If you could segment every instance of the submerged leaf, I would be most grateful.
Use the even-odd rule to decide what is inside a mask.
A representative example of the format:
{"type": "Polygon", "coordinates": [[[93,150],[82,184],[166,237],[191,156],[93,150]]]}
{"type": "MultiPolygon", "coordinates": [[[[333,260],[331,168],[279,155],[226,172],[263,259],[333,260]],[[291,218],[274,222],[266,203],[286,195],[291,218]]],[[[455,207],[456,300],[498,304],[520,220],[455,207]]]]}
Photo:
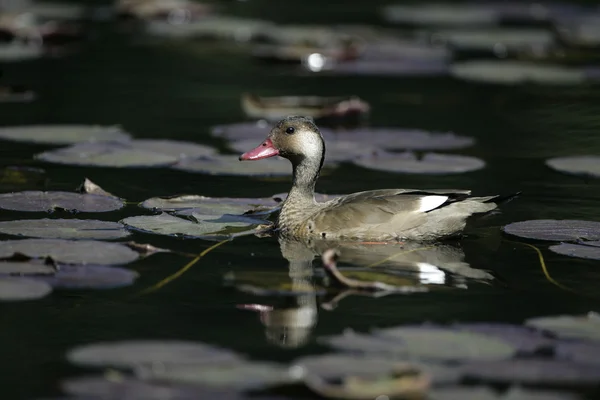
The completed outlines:
{"type": "Polygon", "coordinates": [[[561,157],[553,158],[546,161],[546,165],[551,168],[558,171],[570,174],[581,175],[588,175],[594,177],[600,177],[600,156],[588,155],[590,156],[583,156],[561,157]]]}
{"type": "Polygon", "coordinates": [[[44,297],[52,292],[52,287],[46,283],[27,278],[13,277],[0,277],[0,302],[5,301],[21,301],[38,299],[44,297]]]}
{"type": "Polygon", "coordinates": [[[134,283],[139,275],[137,272],[122,268],[97,265],[88,265],[84,266],[76,265],[60,265],[55,273],[50,276],[42,276],[33,278],[47,283],[55,288],[72,289],[107,289],[128,286],[134,283]]]}
{"type": "Polygon", "coordinates": [[[565,315],[533,318],[526,321],[526,325],[551,332],[561,338],[574,339],[585,339],[600,340],[600,315],[592,312],[587,315],[573,315],[575,316],[565,315]]]}
{"type": "Polygon", "coordinates": [[[53,266],[40,262],[31,261],[31,262],[24,261],[20,262],[15,262],[8,261],[4,262],[0,262],[0,276],[5,275],[41,275],[54,274],[56,270],[53,266]]]}
{"type": "Polygon", "coordinates": [[[4,221],[0,222],[0,233],[21,236],[44,238],[71,239],[94,239],[105,240],[116,239],[128,236],[130,233],[120,223],[95,220],[67,219],[32,219],[28,220],[24,220],[4,221]]]}
{"type": "Polygon", "coordinates": [[[469,332],[458,332],[447,328],[422,326],[402,326],[398,327],[376,330],[374,334],[380,337],[397,341],[396,346],[404,348],[408,357],[429,360],[451,361],[456,360],[496,360],[509,358],[515,354],[517,349],[508,342],[481,334],[469,332]]]}
{"type": "Polygon", "coordinates": [[[176,169],[194,173],[202,173],[212,175],[254,176],[291,176],[292,172],[291,164],[287,160],[277,157],[261,160],[258,162],[241,162],[238,155],[216,155],[218,156],[207,157],[196,159],[185,159],[173,166],[176,169]]]}
{"type": "Polygon", "coordinates": [[[54,192],[29,191],[0,194],[0,208],[9,210],[39,212],[51,212],[57,209],[61,209],[70,211],[89,212],[105,212],[117,210],[124,206],[123,201],[118,198],[92,194],[82,194],[58,191],[54,192]]]}
{"type": "Polygon", "coordinates": [[[167,235],[191,237],[224,236],[233,236],[242,232],[251,232],[258,223],[248,223],[256,220],[247,221],[240,217],[226,215],[218,217],[214,215],[195,215],[197,222],[192,221],[174,216],[164,213],[158,215],[129,217],[120,222],[131,228],[148,233],[163,235],[167,235]]]}
{"type": "Polygon", "coordinates": [[[54,261],[63,264],[98,264],[102,265],[119,264],[126,264],[138,259],[139,254],[122,244],[88,240],[35,239],[24,239],[22,240],[16,240],[0,241],[0,259],[7,259],[19,254],[32,258],[50,258],[54,261]]]}
{"type": "Polygon", "coordinates": [[[366,168],[390,172],[421,174],[447,174],[468,172],[480,169],[485,166],[485,162],[477,158],[468,156],[452,155],[433,153],[426,153],[420,160],[414,153],[408,152],[403,153],[388,153],[365,157],[351,161],[356,165],[366,168]]]}
{"type": "Polygon", "coordinates": [[[65,145],[83,142],[118,141],[126,141],[130,139],[130,135],[117,126],[65,125],[33,125],[29,126],[17,126],[0,128],[0,139],[23,142],[58,145],[65,145]]]}
{"type": "Polygon", "coordinates": [[[134,340],[128,341],[102,342],[76,347],[67,352],[67,360],[75,365],[97,367],[109,367],[133,369],[161,365],[165,367],[172,365],[176,366],[211,365],[240,362],[240,357],[233,352],[210,345],[198,342],[170,340],[159,341],[151,340],[134,340]]]}
{"type": "Polygon", "coordinates": [[[35,186],[42,185],[45,180],[45,170],[39,168],[35,168],[14,166],[9,166],[0,169],[0,187],[4,190],[10,190],[14,188],[18,188],[21,189],[28,186],[35,186]]]}
{"type": "Polygon", "coordinates": [[[507,225],[502,228],[505,233],[523,238],[551,241],[567,241],[590,240],[600,240],[600,222],[587,221],[581,220],[551,220],[541,219],[539,220],[531,220],[512,223],[507,225]]]}
{"type": "MultiPolygon", "coordinates": [[[[578,244],[562,243],[558,245],[554,245],[549,247],[549,251],[550,250],[556,253],[568,256],[589,259],[600,260],[600,247],[590,245],[585,242],[580,242],[583,244],[578,244]]],[[[600,243],[600,242],[592,242],[595,243],[600,243]]]]}

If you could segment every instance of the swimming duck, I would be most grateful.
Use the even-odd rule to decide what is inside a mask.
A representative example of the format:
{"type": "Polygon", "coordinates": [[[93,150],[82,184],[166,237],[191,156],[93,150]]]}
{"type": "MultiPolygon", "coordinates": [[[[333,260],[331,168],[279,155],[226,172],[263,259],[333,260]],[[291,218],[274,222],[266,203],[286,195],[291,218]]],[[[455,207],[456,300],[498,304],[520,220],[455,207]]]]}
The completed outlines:
{"type": "Polygon", "coordinates": [[[497,208],[499,202],[505,199],[500,196],[470,197],[470,190],[451,190],[386,189],[365,191],[342,196],[320,204],[314,200],[315,187],[325,156],[325,142],[313,120],[307,117],[294,116],[279,120],[263,143],[238,157],[241,161],[262,159],[279,155],[289,160],[293,167],[293,185],[281,208],[276,225],[282,235],[289,237],[336,240],[353,240],[371,242],[412,241],[430,241],[460,235],[466,225],[467,218],[474,214],[487,213],[497,208]]]}

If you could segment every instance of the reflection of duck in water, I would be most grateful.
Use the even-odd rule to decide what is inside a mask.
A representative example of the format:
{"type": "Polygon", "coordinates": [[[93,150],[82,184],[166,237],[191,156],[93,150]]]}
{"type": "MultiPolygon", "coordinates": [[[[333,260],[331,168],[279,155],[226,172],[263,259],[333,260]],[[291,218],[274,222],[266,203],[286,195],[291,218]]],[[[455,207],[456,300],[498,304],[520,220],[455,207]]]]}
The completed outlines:
{"type": "Polygon", "coordinates": [[[425,245],[418,243],[380,245],[369,245],[350,242],[323,241],[309,246],[305,242],[278,237],[282,255],[289,263],[290,292],[279,305],[272,306],[256,305],[240,307],[260,312],[260,319],[265,328],[265,333],[268,341],[282,347],[295,348],[304,345],[309,339],[312,331],[317,322],[317,297],[323,293],[324,288],[320,287],[318,276],[314,276],[313,259],[320,256],[329,249],[335,248],[339,254],[339,271],[350,276],[357,272],[373,274],[377,279],[387,276],[393,278],[392,283],[398,285],[399,291],[371,290],[363,290],[355,288],[329,288],[326,298],[322,299],[322,307],[332,310],[345,296],[358,295],[373,297],[401,293],[421,292],[437,288],[466,288],[466,277],[481,280],[492,279],[491,275],[484,271],[471,268],[465,260],[465,255],[461,248],[450,244],[435,244],[425,245]],[[349,263],[352,267],[346,267],[349,263]]]}

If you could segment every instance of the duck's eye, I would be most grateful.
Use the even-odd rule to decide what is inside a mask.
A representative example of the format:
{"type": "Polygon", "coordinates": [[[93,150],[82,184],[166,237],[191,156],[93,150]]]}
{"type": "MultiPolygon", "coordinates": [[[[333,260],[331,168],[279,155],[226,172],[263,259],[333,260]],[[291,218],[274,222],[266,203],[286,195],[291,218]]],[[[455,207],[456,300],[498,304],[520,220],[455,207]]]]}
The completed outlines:
{"type": "Polygon", "coordinates": [[[293,134],[295,132],[295,128],[293,127],[289,127],[286,129],[286,133],[289,134],[293,134]]]}

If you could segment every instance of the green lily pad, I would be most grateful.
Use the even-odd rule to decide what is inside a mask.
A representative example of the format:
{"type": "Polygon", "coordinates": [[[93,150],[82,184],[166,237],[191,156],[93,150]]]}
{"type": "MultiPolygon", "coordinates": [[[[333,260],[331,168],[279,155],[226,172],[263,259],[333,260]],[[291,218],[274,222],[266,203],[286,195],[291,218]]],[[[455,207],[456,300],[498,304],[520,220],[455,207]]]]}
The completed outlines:
{"type": "Polygon", "coordinates": [[[455,25],[459,27],[470,24],[477,25],[483,24],[488,25],[493,25],[500,22],[500,15],[498,11],[484,5],[468,4],[463,4],[423,3],[425,4],[393,4],[382,8],[382,15],[388,22],[415,24],[430,26],[441,25],[455,25]]]}
{"type": "Polygon", "coordinates": [[[189,210],[193,209],[197,214],[216,215],[230,214],[237,215],[249,212],[253,214],[267,214],[275,211],[279,203],[271,198],[215,198],[197,195],[181,195],[183,196],[157,197],[147,199],[139,205],[150,210],[173,211],[189,210]]]}
{"type": "Polygon", "coordinates": [[[0,194],[0,209],[20,211],[41,212],[51,212],[60,209],[71,211],[88,212],[105,212],[117,210],[124,206],[124,202],[118,198],[98,195],[63,192],[24,191],[11,193],[0,194]]]}
{"type": "Polygon", "coordinates": [[[81,166],[100,167],[132,168],[137,167],[153,167],[166,166],[174,164],[179,160],[179,157],[168,154],[162,154],[146,150],[133,147],[130,142],[107,142],[105,143],[84,143],[45,152],[36,155],[35,158],[46,162],[52,163],[81,166]]]}
{"type": "Polygon", "coordinates": [[[162,369],[152,368],[140,368],[136,371],[136,375],[145,380],[157,380],[163,382],[169,382],[177,384],[191,384],[212,387],[235,388],[242,390],[262,389],[274,386],[297,383],[303,376],[301,369],[288,367],[284,365],[272,363],[239,361],[235,364],[215,365],[169,365],[162,369]]]}
{"type": "Polygon", "coordinates": [[[244,232],[248,233],[253,231],[256,224],[248,223],[249,221],[235,216],[223,215],[224,216],[206,215],[194,215],[196,222],[174,216],[166,213],[157,215],[129,217],[122,220],[121,222],[130,228],[144,232],[149,233],[172,236],[194,237],[199,238],[212,236],[225,237],[232,237],[244,232]]]}
{"type": "Polygon", "coordinates": [[[429,392],[428,399],[435,400],[576,400],[581,399],[578,395],[562,391],[547,391],[526,389],[519,387],[511,387],[508,391],[501,393],[488,387],[476,386],[466,386],[462,387],[451,387],[435,389],[429,392]]]}
{"type": "Polygon", "coordinates": [[[522,238],[550,241],[557,241],[600,240],[600,222],[587,221],[581,220],[551,220],[542,219],[538,220],[532,220],[516,222],[507,225],[502,228],[505,233],[522,238]]]}
{"type": "Polygon", "coordinates": [[[280,157],[274,157],[257,161],[240,161],[238,155],[217,155],[219,156],[206,157],[195,159],[185,159],[173,166],[176,169],[196,173],[202,173],[212,175],[254,176],[292,176],[292,168],[290,162],[280,157]]]}
{"type": "Polygon", "coordinates": [[[583,156],[561,157],[553,158],[546,161],[547,166],[555,170],[565,173],[579,175],[586,175],[594,177],[600,177],[600,156],[588,155],[590,156],[583,156]]]}
{"type": "Polygon", "coordinates": [[[556,39],[552,32],[546,29],[536,28],[475,28],[471,29],[459,29],[437,30],[429,33],[437,40],[448,44],[455,48],[463,50],[470,50],[493,51],[500,55],[507,51],[515,51],[533,49],[547,48],[553,45],[556,39]]]}
{"type": "MultiPolygon", "coordinates": [[[[572,257],[582,258],[589,259],[600,260],[600,246],[596,245],[597,246],[591,245],[585,242],[580,242],[583,244],[560,243],[562,244],[550,246],[548,249],[556,253],[572,257]]],[[[591,243],[595,243],[600,244],[600,240],[595,242],[588,242],[591,243]]]]}
{"type": "Polygon", "coordinates": [[[495,383],[560,386],[574,386],[578,387],[587,386],[596,386],[600,380],[600,366],[589,364],[580,364],[567,361],[549,359],[518,358],[508,360],[486,361],[472,362],[460,367],[466,378],[480,380],[495,383]]]}
{"type": "Polygon", "coordinates": [[[29,261],[19,262],[6,261],[4,262],[0,262],[0,276],[5,275],[23,275],[54,274],[56,271],[55,267],[46,264],[42,262],[29,261]]]}
{"type": "Polygon", "coordinates": [[[560,359],[564,359],[579,363],[587,364],[600,365],[600,342],[596,340],[592,341],[557,341],[555,349],[555,356],[560,359]]]}
{"type": "Polygon", "coordinates": [[[498,360],[512,357],[518,351],[514,346],[499,339],[472,332],[459,332],[439,327],[417,326],[403,326],[378,330],[373,333],[377,336],[396,341],[396,346],[406,349],[406,357],[418,359],[446,361],[467,360],[498,360]]]}
{"type": "Polygon", "coordinates": [[[545,65],[516,61],[468,61],[455,64],[451,66],[450,71],[451,75],[457,78],[464,80],[478,82],[486,82],[500,84],[516,84],[531,83],[553,85],[566,85],[581,84],[587,79],[584,71],[569,67],[545,65]]]}
{"type": "Polygon", "coordinates": [[[28,126],[16,126],[0,128],[0,139],[13,141],[54,145],[66,145],[84,142],[119,141],[126,141],[130,139],[130,135],[117,126],[99,126],[77,125],[30,125],[28,126]]]}
{"type": "Polygon", "coordinates": [[[38,299],[46,296],[52,292],[52,287],[46,283],[37,281],[32,279],[17,277],[0,277],[0,302],[7,301],[21,301],[38,299]]]}
{"type": "Polygon", "coordinates": [[[56,262],[64,264],[78,264],[82,265],[89,264],[107,265],[118,264],[126,264],[137,260],[139,256],[137,252],[122,244],[88,240],[35,239],[25,239],[21,240],[16,240],[0,241],[0,258],[5,259],[11,258],[17,254],[21,254],[31,258],[50,258],[56,262]]]}
{"type": "Polygon", "coordinates": [[[210,345],[198,342],[170,340],[159,341],[151,340],[134,340],[128,341],[103,342],[80,346],[72,349],[66,355],[67,360],[73,364],[91,367],[110,367],[132,369],[147,367],[151,368],[160,365],[165,367],[174,366],[213,365],[240,362],[240,357],[233,352],[210,345]]]}
{"type": "Polygon", "coordinates": [[[352,161],[356,165],[366,168],[371,169],[389,172],[420,174],[444,174],[463,173],[478,170],[485,166],[485,162],[477,158],[468,156],[440,154],[436,153],[426,153],[420,159],[416,154],[409,152],[403,153],[390,153],[378,154],[360,158],[352,161]]]}
{"type": "Polygon", "coordinates": [[[148,151],[163,155],[168,155],[182,159],[185,158],[196,158],[216,154],[216,149],[212,147],[192,142],[154,139],[137,139],[129,142],[135,149],[148,151]]]}
{"type": "Polygon", "coordinates": [[[0,233],[21,236],[43,238],[70,239],[97,239],[106,240],[122,238],[131,235],[120,223],[95,220],[65,219],[30,219],[24,220],[4,221],[0,222],[0,233]]]}
{"type": "Polygon", "coordinates": [[[591,312],[587,315],[574,315],[576,316],[565,315],[533,318],[526,321],[526,325],[551,332],[561,338],[570,339],[583,339],[600,340],[600,315],[596,313],[591,312]]]}

